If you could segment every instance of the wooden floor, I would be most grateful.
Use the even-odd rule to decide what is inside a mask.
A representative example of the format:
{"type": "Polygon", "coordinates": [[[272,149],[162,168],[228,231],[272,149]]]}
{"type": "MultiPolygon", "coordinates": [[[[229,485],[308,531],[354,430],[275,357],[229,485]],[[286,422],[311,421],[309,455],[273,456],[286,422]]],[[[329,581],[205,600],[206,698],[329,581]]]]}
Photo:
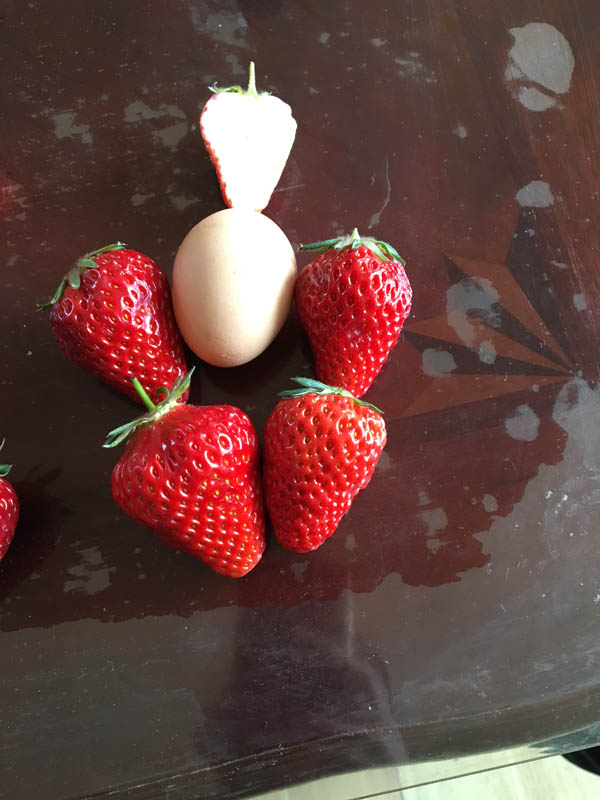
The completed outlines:
{"type": "MultiPolygon", "coordinates": [[[[600,777],[591,774],[571,764],[561,757],[557,756],[506,767],[399,791],[393,791],[381,796],[402,800],[597,800],[600,796],[600,777]]],[[[310,783],[287,790],[260,795],[254,800],[347,800],[368,796],[372,797],[384,787],[380,784],[369,787],[371,773],[365,772],[310,783]]],[[[379,770],[378,775],[374,776],[374,784],[378,783],[382,777],[379,770]]]]}

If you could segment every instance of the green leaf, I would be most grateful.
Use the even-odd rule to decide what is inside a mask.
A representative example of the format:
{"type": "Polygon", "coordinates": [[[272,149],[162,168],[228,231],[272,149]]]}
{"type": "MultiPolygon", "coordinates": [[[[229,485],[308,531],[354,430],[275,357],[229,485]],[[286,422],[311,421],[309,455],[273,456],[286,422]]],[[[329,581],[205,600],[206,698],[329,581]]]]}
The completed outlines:
{"type": "Polygon", "coordinates": [[[237,85],[228,87],[219,88],[216,82],[209,87],[209,90],[215,93],[234,93],[253,98],[258,99],[262,96],[272,94],[266,91],[258,92],[256,88],[255,65],[252,60],[249,65],[249,74],[248,87],[244,90],[241,86],[237,85]]]}
{"type": "Polygon", "coordinates": [[[86,259],[88,258],[91,260],[102,254],[113,251],[117,250],[126,249],[127,245],[124,243],[119,241],[115,243],[110,244],[88,253],[82,258],[86,259]]]}
{"type": "Polygon", "coordinates": [[[67,274],[67,281],[70,286],[74,289],[80,288],[81,282],[81,272],[76,266],[67,274]]]}
{"type": "Polygon", "coordinates": [[[315,379],[298,377],[291,378],[291,380],[299,384],[302,388],[284,390],[279,393],[279,397],[286,399],[315,394],[319,396],[333,395],[338,396],[343,396],[351,399],[359,405],[367,407],[382,415],[384,414],[379,408],[367,402],[355,397],[348,391],[340,387],[333,387],[323,383],[315,379]]]}
{"type": "Polygon", "coordinates": [[[51,300],[44,304],[38,306],[36,311],[41,311],[46,310],[54,305],[61,298],[65,288],[69,285],[75,289],[80,288],[81,282],[81,275],[84,270],[88,268],[93,268],[97,266],[94,259],[98,256],[111,251],[124,249],[128,246],[121,242],[117,242],[103,247],[86,254],[76,262],[76,264],[67,274],[60,283],[58,288],[51,300]]]}
{"type": "MultiPolygon", "coordinates": [[[[5,465],[0,464],[0,478],[2,478],[6,477],[9,473],[12,467],[12,465],[5,464],[5,465]]],[[[3,448],[5,443],[5,439],[4,438],[0,444],[0,452],[3,448]]]]}
{"type": "Polygon", "coordinates": [[[138,429],[146,425],[151,425],[171,410],[190,386],[191,377],[196,367],[193,367],[186,375],[180,374],[169,392],[165,386],[156,391],[161,394],[166,393],[166,397],[159,404],[154,404],[136,376],[132,380],[132,384],[142,399],[148,411],[146,414],[109,432],[103,445],[106,448],[112,448],[126,440],[138,429]]]}
{"type": "Polygon", "coordinates": [[[129,437],[142,423],[141,418],[138,419],[125,424],[113,430],[108,434],[105,442],[103,445],[104,448],[111,448],[116,446],[129,437]]]}
{"type": "Polygon", "coordinates": [[[302,377],[294,377],[290,379],[303,387],[304,387],[322,390],[324,389],[327,390],[332,388],[322,382],[315,379],[302,377]]]}
{"type": "Polygon", "coordinates": [[[51,300],[44,304],[42,304],[37,307],[37,311],[42,311],[46,310],[59,300],[63,293],[67,285],[67,280],[68,279],[64,278],[55,293],[51,300]]]}
{"type": "Polygon", "coordinates": [[[332,248],[340,240],[336,238],[330,239],[305,245],[301,244],[299,248],[301,252],[302,251],[324,252],[332,248]]]}
{"type": "Polygon", "coordinates": [[[362,246],[368,249],[382,261],[390,261],[395,260],[403,265],[404,261],[393,247],[385,242],[368,237],[361,237],[358,232],[357,228],[354,228],[350,235],[321,241],[305,245],[301,245],[299,249],[303,251],[319,253],[327,252],[331,250],[339,251],[348,248],[355,250],[362,246]]]}

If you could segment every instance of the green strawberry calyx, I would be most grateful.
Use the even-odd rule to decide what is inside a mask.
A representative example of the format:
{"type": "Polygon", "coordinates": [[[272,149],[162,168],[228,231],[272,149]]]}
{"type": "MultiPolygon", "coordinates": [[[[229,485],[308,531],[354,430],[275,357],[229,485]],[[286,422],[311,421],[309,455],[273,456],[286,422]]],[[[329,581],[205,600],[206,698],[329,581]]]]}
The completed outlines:
{"type": "MultiPolygon", "coordinates": [[[[0,478],[2,478],[6,477],[9,473],[11,469],[12,465],[4,465],[0,464],[0,478]]],[[[0,444],[0,452],[3,448],[5,443],[5,439],[4,438],[0,444]]]]}
{"type": "Polygon", "coordinates": [[[255,65],[252,60],[249,65],[249,80],[247,89],[245,90],[239,85],[228,87],[217,87],[217,84],[215,83],[209,87],[210,91],[217,94],[222,93],[233,93],[256,99],[264,95],[270,95],[270,92],[258,92],[256,88],[255,69],[255,65]]]}
{"type": "Polygon", "coordinates": [[[103,247],[91,252],[87,253],[78,260],[75,265],[62,280],[53,297],[46,303],[38,306],[37,310],[42,311],[52,307],[61,297],[65,289],[70,286],[74,289],[79,289],[81,282],[81,274],[88,268],[93,268],[97,266],[95,259],[102,254],[118,250],[126,249],[127,245],[121,242],[117,242],[103,247]]]}
{"type": "Polygon", "coordinates": [[[157,392],[166,396],[159,403],[155,404],[135,376],[132,380],[133,385],[148,410],[146,414],[109,432],[103,447],[110,448],[117,446],[128,438],[141,427],[153,424],[166,414],[170,412],[190,386],[191,378],[195,368],[193,367],[186,375],[180,374],[174,383],[170,391],[165,387],[161,387],[157,392]]]}
{"type": "Polygon", "coordinates": [[[314,379],[299,377],[294,377],[290,379],[298,384],[300,388],[285,390],[279,393],[279,396],[283,398],[293,398],[310,394],[315,394],[321,396],[333,395],[347,397],[351,399],[360,406],[364,406],[369,408],[380,414],[384,413],[374,405],[357,398],[345,389],[338,387],[333,387],[314,379]]]}
{"type": "Polygon", "coordinates": [[[301,251],[320,253],[326,252],[331,250],[338,251],[348,248],[354,250],[362,246],[368,249],[383,261],[395,261],[404,266],[405,262],[396,250],[389,243],[369,237],[361,237],[357,228],[354,228],[350,235],[299,246],[301,251]]]}

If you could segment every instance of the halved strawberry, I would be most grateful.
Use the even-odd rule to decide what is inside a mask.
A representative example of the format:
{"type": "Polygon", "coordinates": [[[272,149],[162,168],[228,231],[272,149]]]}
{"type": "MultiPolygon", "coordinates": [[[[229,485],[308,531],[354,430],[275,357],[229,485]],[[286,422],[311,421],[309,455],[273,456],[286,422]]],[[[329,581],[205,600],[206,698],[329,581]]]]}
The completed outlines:
{"type": "Polygon", "coordinates": [[[249,83],[246,92],[239,86],[224,88],[210,87],[214,93],[204,107],[200,117],[200,128],[204,142],[218,176],[224,201],[229,207],[244,208],[261,211],[266,207],[283,171],[294,141],[297,125],[292,115],[290,106],[267,92],[257,92],[255,82],[255,66],[251,61],[249,71],[249,83]]]}

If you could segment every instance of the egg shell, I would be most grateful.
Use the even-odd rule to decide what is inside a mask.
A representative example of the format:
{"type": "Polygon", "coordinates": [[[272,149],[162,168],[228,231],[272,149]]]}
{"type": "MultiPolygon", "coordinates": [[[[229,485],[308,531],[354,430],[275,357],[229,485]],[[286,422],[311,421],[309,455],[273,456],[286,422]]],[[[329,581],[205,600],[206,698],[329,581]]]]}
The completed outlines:
{"type": "Polygon", "coordinates": [[[290,310],[297,272],[295,255],[291,244],[281,229],[271,220],[259,212],[237,208],[229,208],[210,215],[191,229],[179,247],[174,264],[172,290],[174,311],[179,328],[187,344],[201,359],[215,366],[232,367],[247,363],[262,353],[278,334],[290,310]]]}

